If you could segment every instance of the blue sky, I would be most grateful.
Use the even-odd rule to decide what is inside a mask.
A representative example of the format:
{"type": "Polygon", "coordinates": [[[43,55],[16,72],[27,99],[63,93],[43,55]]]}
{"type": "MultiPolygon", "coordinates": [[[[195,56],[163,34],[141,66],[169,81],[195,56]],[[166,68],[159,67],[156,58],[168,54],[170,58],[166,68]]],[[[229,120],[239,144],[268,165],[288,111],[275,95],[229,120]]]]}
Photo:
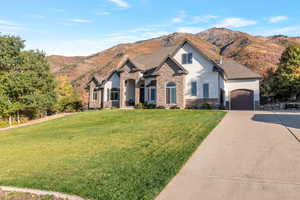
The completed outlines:
{"type": "Polygon", "coordinates": [[[163,35],[174,32],[186,32],[195,33],[213,27],[224,27],[245,32],[256,35],[267,35],[282,34],[292,36],[300,36],[300,2],[296,0],[254,0],[250,1],[232,0],[223,1],[217,0],[212,1],[192,0],[177,1],[173,0],[42,0],[15,0],[11,1],[1,0],[0,25],[0,32],[3,34],[11,34],[20,36],[26,40],[26,49],[40,49],[45,51],[49,55],[57,54],[60,55],[88,55],[105,49],[117,44],[147,39],[163,35]]]}

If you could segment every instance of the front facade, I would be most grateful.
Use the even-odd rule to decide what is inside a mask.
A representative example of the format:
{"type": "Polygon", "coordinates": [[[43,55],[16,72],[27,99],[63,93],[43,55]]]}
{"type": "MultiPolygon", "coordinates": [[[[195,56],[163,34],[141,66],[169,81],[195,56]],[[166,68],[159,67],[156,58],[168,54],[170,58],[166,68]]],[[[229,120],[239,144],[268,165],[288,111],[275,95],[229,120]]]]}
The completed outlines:
{"type": "Polygon", "coordinates": [[[132,59],[128,58],[122,62],[119,69],[111,73],[106,79],[101,81],[95,77],[88,83],[89,95],[89,109],[112,108],[110,107],[126,108],[140,103],[147,104],[154,104],[156,107],[167,108],[177,107],[182,109],[187,108],[201,108],[204,103],[210,104],[214,108],[241,109],[255,109],[259,104],[259,84],[260,76],[257,74],[231,60],[218,64],[210,59],[200,51],[188,40],[184,40],[183,42],[176,46],[163,47],[158,51],[151,54],[137,57],[132,59]]]}

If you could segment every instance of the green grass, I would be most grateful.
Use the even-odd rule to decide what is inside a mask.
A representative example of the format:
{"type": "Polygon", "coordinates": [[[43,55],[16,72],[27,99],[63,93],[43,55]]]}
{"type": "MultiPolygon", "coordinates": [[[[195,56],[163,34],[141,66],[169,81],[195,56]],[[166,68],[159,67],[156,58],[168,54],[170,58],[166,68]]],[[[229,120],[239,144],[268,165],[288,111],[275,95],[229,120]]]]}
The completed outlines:
{"type": "Polygon", "coordinates": [[[153,199],[179,170],[202,141],[224,116],[226,112],[218,111],[178,110],[107,110],[86,112],[32,126],[12,130],[0,133],[0,185],[22,187],[56,191],[73,194],[92,199],[107,200],[138,200],[142,199],[149,200],[153,199]]]}

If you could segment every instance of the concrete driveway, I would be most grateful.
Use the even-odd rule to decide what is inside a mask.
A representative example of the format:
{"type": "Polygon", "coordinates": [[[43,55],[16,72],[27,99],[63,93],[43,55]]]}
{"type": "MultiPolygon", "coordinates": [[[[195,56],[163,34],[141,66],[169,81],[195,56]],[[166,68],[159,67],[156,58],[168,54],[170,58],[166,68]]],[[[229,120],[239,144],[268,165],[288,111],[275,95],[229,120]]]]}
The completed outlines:
{"type": "Polygon", "coordinates": [[[230,111],[222,121],[200,146],[180,172],[168,185],[157,198],[156,200],[242,200],[300,200],[300,113],[268,112],[234,111],[230,111]]]}

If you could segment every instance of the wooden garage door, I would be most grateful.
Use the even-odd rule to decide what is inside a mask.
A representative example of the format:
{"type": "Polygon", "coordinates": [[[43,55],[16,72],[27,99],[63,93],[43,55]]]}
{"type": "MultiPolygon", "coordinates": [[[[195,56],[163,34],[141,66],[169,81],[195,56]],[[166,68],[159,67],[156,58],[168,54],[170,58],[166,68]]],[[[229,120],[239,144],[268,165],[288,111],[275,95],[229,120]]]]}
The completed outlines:
{"type": "Polygon", "coordinates": [[[231,91],[231,109],[234,110],[253,110],[254,104],[254,100],[253,91],[251,90],[240,89],[238,90],[231,91]]]}

